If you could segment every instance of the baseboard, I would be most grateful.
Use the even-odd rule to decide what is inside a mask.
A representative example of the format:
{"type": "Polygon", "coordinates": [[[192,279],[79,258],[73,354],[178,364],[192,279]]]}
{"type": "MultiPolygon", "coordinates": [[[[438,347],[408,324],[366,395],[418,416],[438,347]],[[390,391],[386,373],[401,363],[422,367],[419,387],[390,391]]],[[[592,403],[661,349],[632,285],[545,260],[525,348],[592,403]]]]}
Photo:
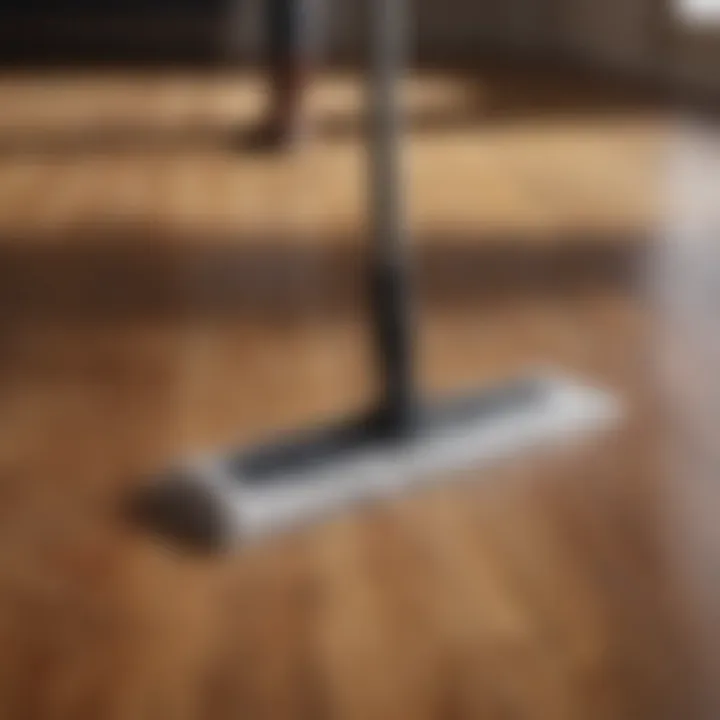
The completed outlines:
{"type": "MultiPolygon", "coordinates": [[[[39,66],[103,64],[118,65],[136,64],[149,65],[192,65],[256,64],[260,58],[255,50],[235,46],[229,38],[227,13],[221,9],[211,11],[160,13],[102,13],[72,15],[49,12],[37,13],[0,13],[0,63],[7,65],[39,66]]],[[[503,43],[459,44],[448,41],[436,44],[419,41],[412,50],[411,63],[416,67],[476,68],[480,66],[518,66],[529,62],[545,64],[552,58],[546,51],[528,46],[509,46],[503,43]]],[[[335,67],[365,67],[367,63],[365,43],[360,38],[336,37],[323,52],[323,63],[335,67]]]]}

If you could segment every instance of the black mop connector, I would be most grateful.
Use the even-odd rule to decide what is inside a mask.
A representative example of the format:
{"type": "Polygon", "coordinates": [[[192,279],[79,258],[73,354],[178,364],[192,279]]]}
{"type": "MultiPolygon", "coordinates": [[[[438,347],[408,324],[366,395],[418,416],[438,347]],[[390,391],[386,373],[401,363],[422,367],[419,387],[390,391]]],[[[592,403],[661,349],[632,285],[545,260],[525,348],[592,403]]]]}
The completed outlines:
{"type": "Polygon", "coordinates": [[[149,484],[144,484],[132,492],[124,505],[125,517],[135,526],[149,532],[159,540],[172,543],[173,549],[202,554],[216,554],[230,548],[237,535],[234,519],[228,512],[218,494],[209,485],[198,482],[197,473],[188,469],[176,469],[149,484]]]}

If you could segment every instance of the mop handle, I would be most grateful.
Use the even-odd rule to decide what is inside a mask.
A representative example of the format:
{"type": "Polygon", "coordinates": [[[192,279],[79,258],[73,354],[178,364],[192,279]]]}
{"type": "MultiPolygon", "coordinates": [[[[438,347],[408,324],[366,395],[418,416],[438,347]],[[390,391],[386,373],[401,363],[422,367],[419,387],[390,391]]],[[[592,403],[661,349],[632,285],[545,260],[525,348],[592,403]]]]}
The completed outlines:
{"type": "Polygon", "coordinates": [[[401,113],[398,93],[404,66],[405,52],[405,0],[370,0],[371,8],[371,63],[370,86],[371,132],[370,185],[372,218],[375,242],[374,251],[380,256],[380,260],[394,264],[403,260],[397,255],[402,252],[404,236],[404,211],[402,199],[402,183],[400,163],[401,113]]]}
{"type": "Polygon", "coordinates": [[[406,0],[370,0],[370,32],[371,50],[369,88],[370,119],[369,158],[369,191],[371,223],[370,293],[373,323],[383,395],[381,399],[380,416],[389,433],[403,433],[412,424],[416,401],[412,362],[412,327],[410,293],[406,252],[403,194],[404,186],[401,170],[400,144],[402,119],[399,94],[406,49],[406,0]]]}

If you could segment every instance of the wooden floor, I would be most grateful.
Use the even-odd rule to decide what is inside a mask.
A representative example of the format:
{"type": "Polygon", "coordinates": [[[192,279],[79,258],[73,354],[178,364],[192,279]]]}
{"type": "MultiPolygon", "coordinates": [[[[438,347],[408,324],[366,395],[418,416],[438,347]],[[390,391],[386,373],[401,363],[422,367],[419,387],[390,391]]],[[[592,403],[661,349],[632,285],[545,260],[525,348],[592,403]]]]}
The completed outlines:
{"type": "Polygon", "coordinates": [[[366,232],[357,81],[341,77],[325,78],[312,96],[318,131],[310,148],[292,160],[251,156],[233,149],[238,127],[256,118],[263,98],[258,78],[224,75],[10,75],[0,78],[0,602],[0,706],[6,718],[416,720],[425,718],[650,720],[718,717],[717,671],[720,667],[717,504],[714,316],[717,260],[711,178],[718,176],[716,135],[630,93],[576,78],[529,73],[488,72],[472,78],[414,77],[407,82],[409,201],[419,263],[421,384],[428,392],[486,382],[536,362],[558,365],[617,391],[627,404],[627,419],[612,432],[478,474],[470,483],[446,485],[226,557],[187,556],[121,521],[117,498],[178,455],[224,442],[257,440],[270,431],[364,406],[374,391],[360,282],[366,232]]]}

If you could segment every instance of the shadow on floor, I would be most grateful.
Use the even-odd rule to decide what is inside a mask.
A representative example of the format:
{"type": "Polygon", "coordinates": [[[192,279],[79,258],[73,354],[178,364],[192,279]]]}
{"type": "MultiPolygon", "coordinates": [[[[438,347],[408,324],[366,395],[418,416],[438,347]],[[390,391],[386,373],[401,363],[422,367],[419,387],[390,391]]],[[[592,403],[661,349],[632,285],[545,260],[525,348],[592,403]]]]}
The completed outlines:
{"type": "MultiPolygon", "coordinates": [[[[159,238],[146,228],[88,228],[44,247],[40,239],[29,237],[5,238],[0,248],[0,317],[22,321],[30,317],[107,320],[130,317],[206,318],[229,316],[284,318],[309,314],[324,318],[354,311],[364,300],[367,254],[364,238],[342,238],[314,246],[302,245],[292,236],[244,239],[235,235],[159,238]]],[[[414,277],[420,301],[435,306],[459,307],[483,298],[564,291],[608,283],[631,290],[635,281],[635,271],[649,241],[643,234],[605,235],[594,233],[547,237],[448,233],[442,236],[419,236],[413,239],[414,277]]]]}

